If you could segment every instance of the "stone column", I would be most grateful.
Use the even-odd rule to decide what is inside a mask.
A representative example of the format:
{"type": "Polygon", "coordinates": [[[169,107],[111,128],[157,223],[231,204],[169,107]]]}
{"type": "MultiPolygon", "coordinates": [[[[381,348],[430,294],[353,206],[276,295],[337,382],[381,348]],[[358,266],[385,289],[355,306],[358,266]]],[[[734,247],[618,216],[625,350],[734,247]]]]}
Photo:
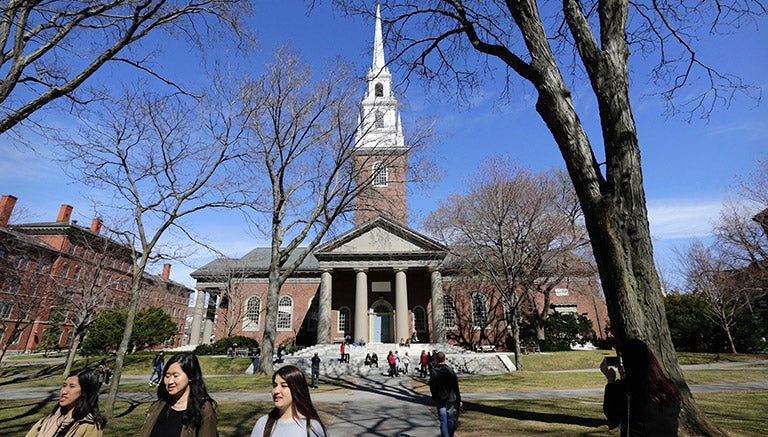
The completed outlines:
{"type": "Polygon", "coordinates": [[[214,332],[214,324],[217,307],[217,299],[215,294],[211,293],[209,295],[208,305],[205,319],[204,320],[203,336],[202,341],[203,344],[207,344],[211,343],[210,339],[214,332]]]}
{"type": "Polygon", "coordinates": [[[366,269],[356,270],[355,303],[354,330],[354,342],[362,338],[367,344],[369,341],[368,310],[368,300],[367,277],[366,269]]]}
{"type": "Polygon", "coordinates": [[[318,300],[317,340],[317,344],[327,344],[331,342],[331,314],[332,276],[330,271],[323,271],[321,274],[321,279],[318,300]]]}
{"type": "Polygon", "coordinates": [[[432,313],[432,343],[446,343],[447,341],[444,317],[442,279],[440,271],[435,269],[436,270],[431,270],[431,291],[432,313]]]}
{"type": "Polygon", "coordinates": [[[198,289],[196,292],[195,302],[190,330],[190,334],[189,345],[197,345],[201,344],[200,340],[202,325],[202,321],[204,313],[205,291],[198,289]]]}
{"type": "Polygon", "coordinates": [[[396,336],[395,341],[398,342],[409,337],[409,319],[407,291],[407,278],[405,269],[398,269],[395,273],[395,293],[396,329],[396,336]]]}

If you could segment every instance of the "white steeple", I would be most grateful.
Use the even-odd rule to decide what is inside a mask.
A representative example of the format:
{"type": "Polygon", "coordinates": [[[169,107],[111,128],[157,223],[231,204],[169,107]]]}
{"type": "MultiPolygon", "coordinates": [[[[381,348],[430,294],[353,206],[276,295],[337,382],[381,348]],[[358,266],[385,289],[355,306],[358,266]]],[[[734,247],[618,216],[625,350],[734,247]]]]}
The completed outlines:
{"type": "Polygon", "coordinates": [[[380,5],[377,4],[375,28],[373,62],[371,69],[371,73],[385,72],[389,74],[386,64],[384,54],[382,31],[382,27],[380,15],[380,5]]]}
{"type": "Polygon", "coordinates": [[[366,77],[367,88],[366,93],[361,103],[361,122],[358,129],[356,146],[357,150],[380,151],[387,149],[405,147],[398,107],[398,103],[392,92],[392,77],[386,64],[384,53],[384,46],[382,34],[382,25],[379,5],[377,5],[373,51],[373,60],[372,65],[366,77]]]}

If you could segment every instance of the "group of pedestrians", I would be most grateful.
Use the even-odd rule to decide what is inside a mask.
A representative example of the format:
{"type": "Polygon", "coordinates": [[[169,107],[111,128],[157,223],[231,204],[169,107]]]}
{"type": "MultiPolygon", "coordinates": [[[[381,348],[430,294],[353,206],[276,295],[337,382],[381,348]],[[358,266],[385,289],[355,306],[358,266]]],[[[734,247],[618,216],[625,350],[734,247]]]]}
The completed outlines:
{"type": "MultiPolygon", "coordinates": [[[[146,412],[144,422],[137,435],[141,437],[218,437],[218,428],[216,410],[217,404],[208,393],[198,359],[192,352],[182,352],[172,356],[167,363],[163,362],[162,383],[157,384],[157,400],[150,405],[146,412]]],[[[87,368],[72,373],[66,379],[60,390],[58,402],[53,411],[36,422],[25,437],[102,437],[107,421],[100,412],[99,405],[100,371],[87,368]]],[[[284,366],[276,371],[272,378],[272,398],[274,409],[255,423],[251,433],[251,437],[282,436],[299,436],[326,437],[326,428],[312,403],[305,375],[297,366],[284,366]]],[[[156,370],[160,365],[153,361],[153,373],[149,382],[154,381],[156,370]]]]}
{"type": "MultiPolygon", "coordinates": [[[[605,388],[603,409],[611,428],[620,427],[620,436],[650,435],[659,436],[677,436],[680,397],[674,384],[664,373],[657,359],[645,343],[639,340],[627,340],[623,346],[616,361],[604,360],[599,367],[609,381],[605,388]]],[[[182,352],[172,356],[166,364],[162,353],[158,353],[153,362],[152,382],[158,367],[162,367],[162,382],[157,384],[157,400],[147,409],[145,419],[138,435],[142,437],[173,437],[180,436],[217,437],[216,403],[208,393],[197,356],[190,352],[182,352]]],[[[60,390],[58,403],[53,410],[33,425],[25,437],[101,437],[107,422],[99,411],[99,389],[103,381],[100,370],[86,368],[72,373],[65,380],[60,390]]],[[[274,407],[270,413],[258,419],[251,432],[251,437],[274,436],[306,436],[325,437],[328,432],[312,403],[307,380],[302,370],[289,364],[273,373],[271,394],[274,407]]],[[[457,412],[463,408],[458,379],[452,368],[447,364],[445,352],[437,352],[431,355],[434,361],[429,372],[429,384],[431,396],[436,406],[442,437],[453,437],[457,424],[457,412]]],[[[311,363],[312,387],[316,387],[319,376],[320,358],[316,352],[311,363]]]]}

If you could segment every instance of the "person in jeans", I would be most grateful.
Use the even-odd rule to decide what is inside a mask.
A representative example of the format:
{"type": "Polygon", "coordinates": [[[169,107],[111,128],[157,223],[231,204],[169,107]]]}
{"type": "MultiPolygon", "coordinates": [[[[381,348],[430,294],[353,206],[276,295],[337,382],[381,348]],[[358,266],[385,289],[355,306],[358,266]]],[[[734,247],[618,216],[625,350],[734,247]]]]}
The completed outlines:
{"type": "Polygon", "coordinates": [[[441,437],[453,437],[457,425],[455,411],[455,407],[461,408],[463,405],[461,398],[457,376],[451,367],[446,364],[445,352],[437,352],[435,356],[435,364],[430,373],[430,378],[429,385],[432,398],[436,405],[440,422],[441,437]]]}
{"type": "Polygon", "coordinates": [[[317,382],[319,378],[320,364],[321,360],[319,357],[317,352],[315,352],[311,360],[311,388],[318,388],[317,382]]]}
{"type": "Polygon", "coordinates": [[[149,379],[149,385],[158,385],[163,377],[164,363],[164,353],[165,352],[161,351],[155,355],[152,364],[152,372],[149,379]]]}

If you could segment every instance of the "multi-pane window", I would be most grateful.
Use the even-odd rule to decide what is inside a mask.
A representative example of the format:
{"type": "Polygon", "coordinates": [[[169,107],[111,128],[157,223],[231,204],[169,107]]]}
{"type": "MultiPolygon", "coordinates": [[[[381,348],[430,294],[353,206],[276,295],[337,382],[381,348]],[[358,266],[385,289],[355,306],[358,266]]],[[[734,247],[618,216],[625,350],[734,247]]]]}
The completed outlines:
{"type": "Polygon", "coordinates": [[[338,327],[338,332],[343,333],[350,333],[350,326],[351,312],[348,307],[341,307],[339,310],[338,324],[337,329],[338,327]]]}
{"type": "Polygon", "coordinates": [[[488,310],[487,301],[484,295],[477,293],[472,296],[472,308],[473,324],[474,328],[483,328],[487,325],[488,321],[488,310]]]}
{"type": "Polygon", "coordinates": [[[455,302],[452,296],[443,296],[443,314],[445,327],[451,329],[456,329],[456,321],[455,302]]]}
{"type": "Polygon", "coordinates": [[[259,328],[259,323],[261,320],[261,298],[258,296],[250,296],[245,304],[245,329],[257,331],[259,328]]]}
{"type": "Polygon", "coordinates": [[[373,186],[380,187],[386,187],[388,184],[388,170],[386,164],[380,161],[378,161],[373,164],[372,170],[373,174],[373,186]]]}
{"type": "Polygon", "coordinates": [[[380,111],[376,111],[374,115],[375,117],[374,122],[374,126],[376,129],[380,129],[384,127],[384,113],[380,111]]]}
{"type": "Polygon", "coordinates": [[[417,306],[413,308],[414,326],[414,330],[417,332],[427,332],[427,326],[426,311],[422,306],[417,306]]]}
{"type": "Polygon", "coordinates": [[[293,302],[291,297],[287,296],[282,296],[278,303],[278,307],[277,330],[292,330],[292,324],[293,302]]]}

